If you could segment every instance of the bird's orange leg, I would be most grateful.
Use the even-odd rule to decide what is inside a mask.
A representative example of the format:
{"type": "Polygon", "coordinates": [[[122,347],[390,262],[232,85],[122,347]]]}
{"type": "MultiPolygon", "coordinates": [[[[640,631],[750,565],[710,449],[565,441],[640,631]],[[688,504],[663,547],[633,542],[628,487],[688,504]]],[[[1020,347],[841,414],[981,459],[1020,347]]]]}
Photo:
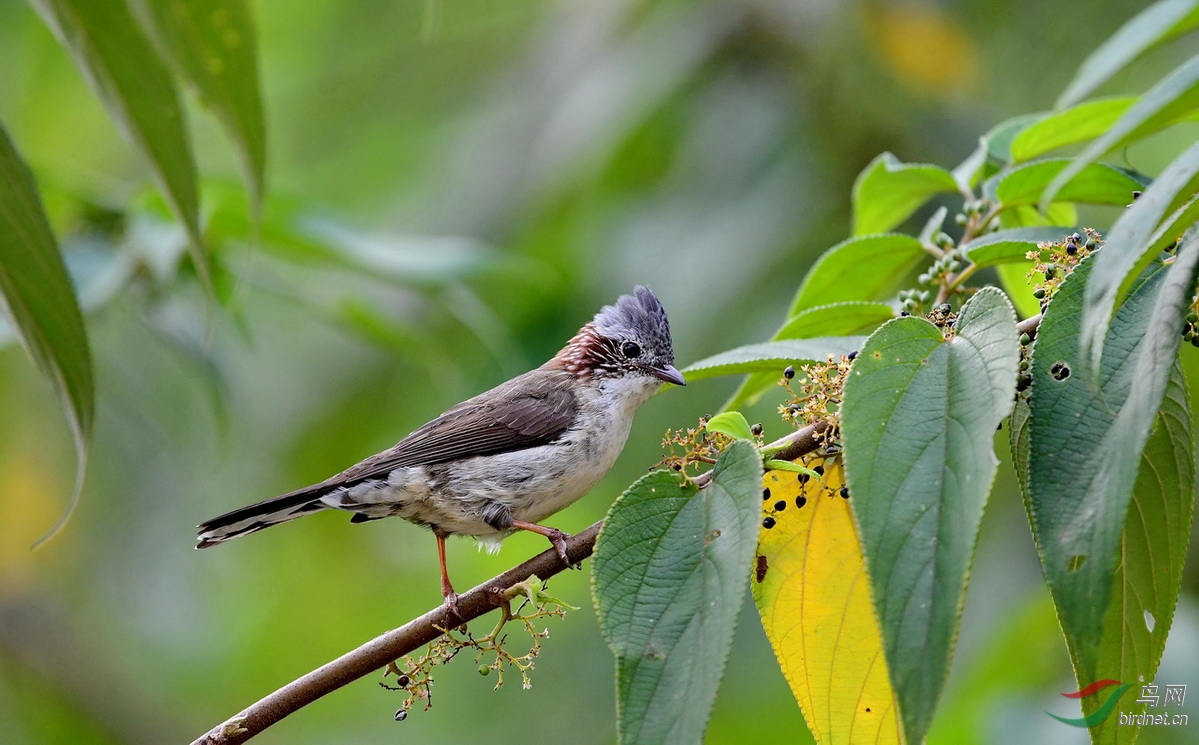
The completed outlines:
{"type": "Polygon", "coordinates": [[[568,567],[571,563],[567,555],[565,540],[570,536],[557,528],[542,526],[537,524],[519,520],[512,520],[510,527],[536,533],[545,536],[552,544],[557,554],[568,567]]]}
{"type": "Polygon", "coordinates": [[[441,589],[443,597],[448,606],[457,614],[457,601],[458,597],[449,579],[446,560],[446,546],[445,548],[446,535],[439,532],[435,532],[437,543],[441,580],[441,589]]]}

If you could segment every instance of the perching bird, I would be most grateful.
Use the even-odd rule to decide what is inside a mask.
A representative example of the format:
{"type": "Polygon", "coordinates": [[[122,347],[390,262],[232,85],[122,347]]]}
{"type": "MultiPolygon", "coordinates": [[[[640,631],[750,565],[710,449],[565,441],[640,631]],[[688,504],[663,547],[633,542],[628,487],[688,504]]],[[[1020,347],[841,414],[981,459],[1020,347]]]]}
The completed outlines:
{"type": "Polygon", "coordinates": [[[451,408],[389,448],[320,483],[221,515],[200,524],[197,548],[204,548],[315,512],[336,509],[353,512],[352,524],[395,515],[431,529],[437,540],[443,597],[453,608],[457,598],[446,570],[445,539],[451,535],[472,535],[492,552],[514,530],[527,530],[546,536],[566,563],[565,533],[538,523],[581,498],[609,471],[626,442],[634,413],[664,382],[686,385],[682,374],[676,369],[668,320],[662,305],[649,289],[639,286],[610,306],[605,306],[549,362],[451,408]]]}

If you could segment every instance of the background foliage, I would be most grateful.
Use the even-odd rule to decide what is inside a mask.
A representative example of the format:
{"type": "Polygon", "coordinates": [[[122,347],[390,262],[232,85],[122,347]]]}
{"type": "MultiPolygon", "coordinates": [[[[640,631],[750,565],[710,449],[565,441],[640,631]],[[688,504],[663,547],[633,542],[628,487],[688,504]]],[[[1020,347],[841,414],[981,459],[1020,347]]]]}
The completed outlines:
{"type": "MultiPolygon", "coordinates": [[[[18,742],[171,742],[191,737],[263,693],[437,602],[432,537],[406,525],[309,519],[203,555],[192,550],[194,523],[228,508],[317,480],[395,439],[451,404],[545,359],[601,304],[640,281],[654,287],[670,311],[682,363],[770,335],[808,266],[837,241],[904,220],[903,205],[850,222],[853,178],[884,150],[906,163],[959,163],[995,121],[1051,106],[1084,55],[1133,13],[1128,3],[1042,3],[534,2],[358,4],[315,0],[255,6],[267,139],[261,250],[249,251],[257,163],[252,122],[232,142],[188,94],[175,93],[195,149],[204,235],[188,235],[186,186],[166,200],[152,187],[159,176],[131,150],[44,22],[76,2],[0,3],[0,120],[33,171],[87,315],[97,387],[90,472],[77,515],[62,535],[35,553],[27,550],[62,514],[75,470],[71,432],[29,358],[10,342],[0,354],[0,728],[18,742]],[[182,255],[201,241],[208,250],[215,305],[182,255]]],[[[1010,469],[1004,466],[984,517],[956,658],[929,742],[1066,742],[1075,733],[1044,716],[1074,684],[1010,469]]],[[[509,686],[495,694],[468,664],[439,670],[433,709],[394,724],[395,695],[361,682],[266,732],[260,742],[361,742],[401,736],[430,741],[526,742],[529,718],[576,743],[614,739],[612,660],[592,614],[582,610],[554,628],[528,692],[509,686]]],[[[707,740],[795,743],[804,725],[755,617],[741,619],[707,740]]],[[[729,379],[698,383],[647,404],[618,467],[593,495],[554,522],[570,532],[598,519],[618,492],[658,459],[660,432],[718,408],[734,390],[729,379]]],[[[1196,684],[1199,654],[1194,570],[1188,571],[1159,682],[1196,684]]],[[[456,580],[467,587],[543,547],[535,536],[512,538],[499,558],[477,557],[464,540],[451,547],[456,580]]],[[[1187,123],[1121,151],[1121,165],[1153,174],[1197,136],[1187,123]]],[[[1194,50],[1183,45],[1158,50],[1099,92],[1141,92],[1194,50]]],[[[556,579],[555,594],[580,606],[589,593],[583,572],[556,579]]],[[[777,429],[770,393],[750,417],[777,429]]],[[[1171,731],[1147,729],[1141,742],[1171,742],[1171,731]]],[[[813,287],[806,308],[838,300],[813,287]]],[[[1079,216],[1110,224],[1115,206],[1079,216]]],[[[936,204],[903,223],[916,231],[936,204]]],[[[200,75],[184,58],[172,69],[200,75]]],[[[134,15],[158,4],[130,3],[134,15]]]]}

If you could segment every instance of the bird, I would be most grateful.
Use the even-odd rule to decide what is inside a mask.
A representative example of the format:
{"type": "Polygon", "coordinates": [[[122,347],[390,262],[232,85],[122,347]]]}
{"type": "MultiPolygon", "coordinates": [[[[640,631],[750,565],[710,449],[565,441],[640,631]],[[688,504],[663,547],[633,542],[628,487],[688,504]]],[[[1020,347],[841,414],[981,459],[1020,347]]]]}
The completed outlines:
{"type": "Polygon", "coordinates": [[[199,524],[196,548],[205,548],[316,512],[336,510],[352,512],[351,524],[395,516],[430,529],[436,538],[443,600],[456,609],[457,599],[446,565],[446,539],[453,535],[470,535],[493,554],[504,538],[521,529],[547,537],[559,558],[569,566],[564,531],[540,523],[584,496],[608,473],[625,445],[636,410],[666,383],[684,387],[686,380],[676,367],[669,323],[665,309],[650,288],[640,286],[599,311],[548,362],[454,406],[388,448],[323,481],[218,516],[199,524]]]}

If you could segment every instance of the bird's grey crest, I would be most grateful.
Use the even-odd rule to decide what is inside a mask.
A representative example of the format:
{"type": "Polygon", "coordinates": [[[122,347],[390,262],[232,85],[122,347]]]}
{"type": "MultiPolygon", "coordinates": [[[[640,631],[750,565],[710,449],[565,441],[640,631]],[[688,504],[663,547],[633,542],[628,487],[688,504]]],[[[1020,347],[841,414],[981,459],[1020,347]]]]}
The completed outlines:
{"type": "Polygon", "coordinates": [[[664,308],[653,292],[646,287],[637,285],[632,295],[621,295],[613,305],[605,306],[595,315],[594,322],[597,331],[605,337],[615,339],[635,339],[641,343],[655,362],[662,364],[673,364],[674,358],[669,322],[664,308]]]}

